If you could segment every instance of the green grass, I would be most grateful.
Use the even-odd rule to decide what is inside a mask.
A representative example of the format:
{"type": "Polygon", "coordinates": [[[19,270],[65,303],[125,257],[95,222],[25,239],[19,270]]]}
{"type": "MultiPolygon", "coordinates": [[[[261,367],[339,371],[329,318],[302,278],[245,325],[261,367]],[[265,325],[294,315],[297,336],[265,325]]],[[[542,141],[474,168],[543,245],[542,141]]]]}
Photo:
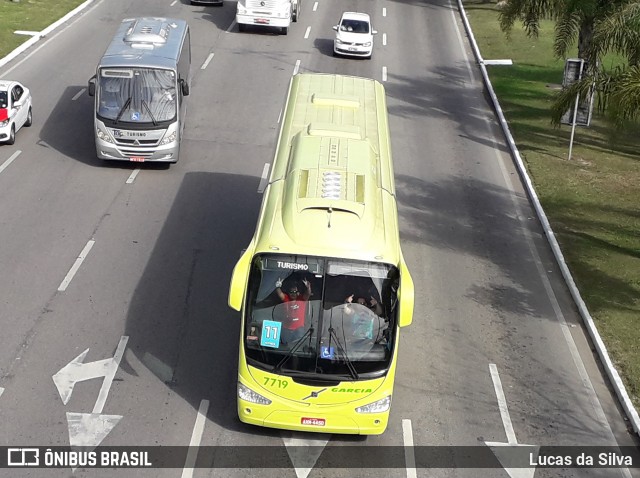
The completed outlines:
{"type": "MultiPolygon", "coordinates": [[[[595,113],[590,127],[576,129],[572,158],[567,160],[571,128],[566,125],[555,129],[550,123],[550,107],[554,93],[562,81],[564,62],[553,57],[553,24],[544,22],[538,39],[527,37],[519,24],[515,25],[508,40],[500,30],[497,11],[493,3],[465,0],[465,7],[483,58],[488,59],[512,58],[514,66],[488,66],[490,77],[521,154],[583,298],[637,408],[640,404],[640,144],[637,131],[619,132],[595,113]]],[[[611,57],[606,63],[615,64],[617,60],[611,57]]]]}
{"type": "Polygon", "coordinates": [[[0,59],[5,56],[24,42],[28,40],[30,36],[14,34],[15,31],[40,31],[56,21],[86,0],[21,0],[17,2],[9,0],[0,0],[0,59]]]}

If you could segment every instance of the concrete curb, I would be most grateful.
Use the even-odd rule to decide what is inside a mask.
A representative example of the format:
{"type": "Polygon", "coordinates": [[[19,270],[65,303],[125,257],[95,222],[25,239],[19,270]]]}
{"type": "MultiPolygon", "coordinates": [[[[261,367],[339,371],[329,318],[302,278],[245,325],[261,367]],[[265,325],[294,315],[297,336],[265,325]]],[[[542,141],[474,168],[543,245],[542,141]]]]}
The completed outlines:
{"type": "Polygon", "coordinates": [[[469,23],[461,0],[457,0],[460,13],[475,56],[481,70],[484,83],[489,93],[500,123],[519,173],[525,184],[527,192],[536,212],[560,269],[589,334],[618,398],[630,421],[636,434],[640,435],[640,418],[617,371],[614,366],[592,318],[575,284],[545,213],[541,205],[511,133],[489,78],[484,61],[479,50],[469,23]]]}
{"type": "Polygon", "coordinates": [[[28,49],[33,45],[71,18],[79,13],[91,4],[95,0],[86,0],[86,1],[64,16],[60,19],[43,30],[39,32],[10,53],[5,57],[0,60],[0,68],[28,49]]]}

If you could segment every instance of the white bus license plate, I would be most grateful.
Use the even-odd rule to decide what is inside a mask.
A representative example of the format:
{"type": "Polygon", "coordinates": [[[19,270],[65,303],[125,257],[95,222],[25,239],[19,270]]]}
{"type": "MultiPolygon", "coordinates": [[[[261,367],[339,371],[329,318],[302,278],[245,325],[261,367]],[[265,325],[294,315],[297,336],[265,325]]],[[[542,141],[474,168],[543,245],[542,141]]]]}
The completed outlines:
{"type": "Polygon", "coordinates": [[[254,20],[254,23],[259,24],[269,24],[270,22],[270,20],[266,18],[258,18],[254,20]]]}
{"type": "Polygon", "coordinates": [[[140,156],[133,156],[129,158],[131,162],[144,162],[145,160],[145,158],[140,156]]]}
{"type": "Polygon", "coordinates": [[[316,418],[302,417],[301,420],[301,424],[304,425],[321,426],[325,426],[326,422],[326,420],[322,418],[316,418]]]}

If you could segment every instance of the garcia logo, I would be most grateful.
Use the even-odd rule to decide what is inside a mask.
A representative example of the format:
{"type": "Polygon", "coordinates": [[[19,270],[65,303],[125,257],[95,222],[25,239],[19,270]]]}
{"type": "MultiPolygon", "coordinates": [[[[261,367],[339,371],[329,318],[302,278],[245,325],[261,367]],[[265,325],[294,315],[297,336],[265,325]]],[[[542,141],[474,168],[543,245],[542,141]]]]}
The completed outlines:
{"type": "Polygon", "coordinates": [[[335,387],[330,390],[335,393],[372,393],[372,389],[368,388],[343,388],[335,387]]]}

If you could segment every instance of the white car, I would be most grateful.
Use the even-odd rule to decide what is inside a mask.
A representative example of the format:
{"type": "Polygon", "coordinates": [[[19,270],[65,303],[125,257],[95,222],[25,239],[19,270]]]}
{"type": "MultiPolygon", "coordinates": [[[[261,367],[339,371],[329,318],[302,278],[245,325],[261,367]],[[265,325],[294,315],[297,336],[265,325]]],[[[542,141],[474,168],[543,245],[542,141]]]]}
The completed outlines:
{"type": "Polygon", "coordinates": [[[32,98],[29,89],[17,81],[0,80],[0,143],[14,144],[16,132],[23,126],[31,126],[32,122],[32,98]]]}
{"type": "Polygon", "coordinates": [[[350,12],[344,12],[338,24],[332,27],[336,32],[336,36],[334,42],[334,56],[343,55],[362,57],[370,59],[372,55],[373,45],[373,35],[377,34],[377,31],[373,30],[371,26],[370,16],[364,13],[350,12]]]}

